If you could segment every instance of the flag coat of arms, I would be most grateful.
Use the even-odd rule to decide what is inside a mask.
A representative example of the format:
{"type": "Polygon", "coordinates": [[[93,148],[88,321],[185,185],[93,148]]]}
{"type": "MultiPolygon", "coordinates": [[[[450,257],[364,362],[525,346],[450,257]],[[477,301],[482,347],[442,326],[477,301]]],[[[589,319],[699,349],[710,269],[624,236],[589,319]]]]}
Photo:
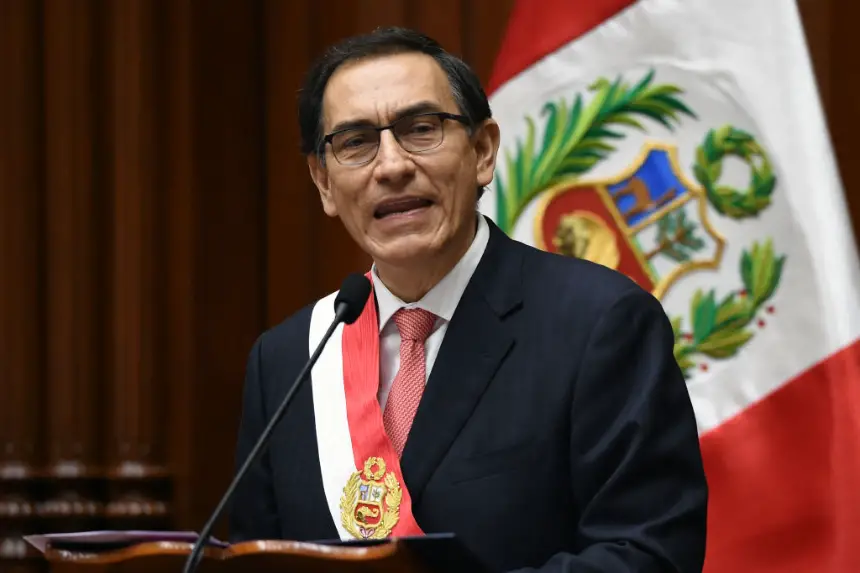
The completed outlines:
{"type": "Polygon", "coordinates": [[[625,273],[661,301],[675,329],[675,356],[686,378],[696,414],[710,492],[706,573],[857,572],[860,564],[860,430],[860,266],[796,5],[791,1],[707,0],[522,0],[515,4],[487,93],[503,132],[497,172],[479,207],[510,236],[544,250],[590,260],[625,273]]]}

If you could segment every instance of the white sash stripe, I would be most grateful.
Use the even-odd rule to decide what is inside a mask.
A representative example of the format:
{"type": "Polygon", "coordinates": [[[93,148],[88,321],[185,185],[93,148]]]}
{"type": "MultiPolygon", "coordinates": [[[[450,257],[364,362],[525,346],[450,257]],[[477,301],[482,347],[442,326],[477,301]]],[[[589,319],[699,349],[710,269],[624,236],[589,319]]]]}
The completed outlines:
{"type": "MultiPolygon", "coordinates": [[[[356,471],[352,444],[348,422],[343,373],[342,338],[343,327],[341,323],[334,332],[311,372],[311,379],[319,460],[324,490],[330,513],[342,541],[353,537],[342,527],[340,513],[340,500],[345,486],[351,474],[356,471]]],[[[309,331],[309,354],[313,353],[334,318],[334,306],[335,292],[317,302],[313,308],[309,331]]]]}

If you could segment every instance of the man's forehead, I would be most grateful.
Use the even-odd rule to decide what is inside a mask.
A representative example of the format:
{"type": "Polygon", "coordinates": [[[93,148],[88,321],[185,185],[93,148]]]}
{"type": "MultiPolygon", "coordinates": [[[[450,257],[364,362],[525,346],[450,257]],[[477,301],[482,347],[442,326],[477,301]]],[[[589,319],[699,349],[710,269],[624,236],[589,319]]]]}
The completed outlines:
{"type": "Polygon", "coordinates": [[[389,121],[411,109],[432,109],[447,110],[454,102],[447,76],[437,62],[431,57],[424,54],[405,53],[364,59],[346,63],[331,76],[325,91],[323,101],[323,113],[326,126],[330,127],[338,123],[356,121],[389,121]]]}

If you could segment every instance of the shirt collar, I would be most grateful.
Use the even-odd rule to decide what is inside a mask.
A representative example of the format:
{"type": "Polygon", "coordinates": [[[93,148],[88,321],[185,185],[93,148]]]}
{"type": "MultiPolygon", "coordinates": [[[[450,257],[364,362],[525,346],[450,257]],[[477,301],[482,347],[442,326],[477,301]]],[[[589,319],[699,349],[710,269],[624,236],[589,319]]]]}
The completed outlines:
{"type": "Polygon", "coordinates": [[[477,231],[471,246],[452,270],[419,301],[407,304],[390,292],[379,277],[375,263],[372,267],[371,274],[379,312],[379,331],[383,330],[390,319],[400,308],[422,308],[447,321],[451,320],[461,297],[483,255],[489,240],[489,228],[484,216],[477,214],[477,231]]]}

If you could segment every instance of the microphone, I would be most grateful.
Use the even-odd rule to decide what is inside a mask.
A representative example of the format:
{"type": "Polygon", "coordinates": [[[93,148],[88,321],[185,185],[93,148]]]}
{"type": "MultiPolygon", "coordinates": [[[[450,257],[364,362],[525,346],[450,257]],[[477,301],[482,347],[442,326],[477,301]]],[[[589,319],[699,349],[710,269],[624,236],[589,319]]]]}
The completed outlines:
{"type": "Polygon", "coordinates": [[[351,274],[345,278],[334,302],[335,316],[330,326],[289,390],[244,462],[200,533],[185,564],[183,573],[192,573],[198,566],[202,556],[203,549],[217,521],[242,479],[268,442],[275,427],[286,411],[296,392],[318,359],[321,353],[334,331],[341,322],[351,324],[359,317],[363,310],[371,291],[370,279],[361,274],[351,274]]]}

